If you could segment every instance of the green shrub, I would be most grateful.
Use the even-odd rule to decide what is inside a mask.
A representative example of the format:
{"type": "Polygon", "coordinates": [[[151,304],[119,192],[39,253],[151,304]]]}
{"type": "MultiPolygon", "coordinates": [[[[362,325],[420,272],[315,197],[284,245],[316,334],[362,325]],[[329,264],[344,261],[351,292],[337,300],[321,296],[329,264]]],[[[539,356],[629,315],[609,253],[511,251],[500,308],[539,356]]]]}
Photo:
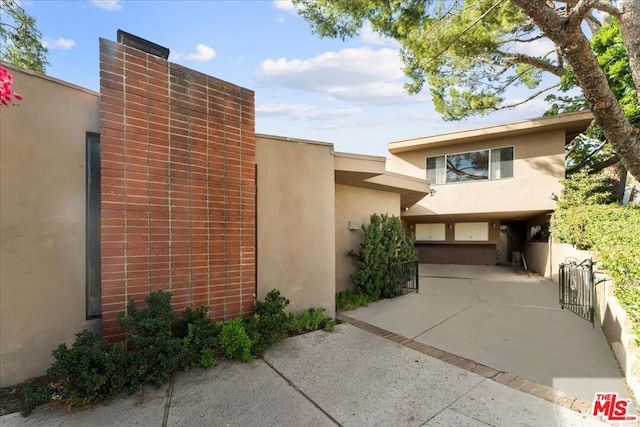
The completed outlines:
{"type": "Polygon", "coordinates": [[[333,330],[336,322],[331,318],[325,315],[325,308],[309,308],[311,309],[306,309],[298,316],[294,319],[290,326],[290,331],[295,334],[300,334],[317,330],[322,329],[329,331],[333,330]]]}
{"type": "Polygon", "coordinates": [[[640,261],[640,208],[636,206],[622,206],[615,204],[608,205],[597,205],[577,206],[556,210],[553,215],[551,225],[552,235],[558,240],[575,245],[582,249],[593,250],[599,254],[599,262],[609,273],[616,285],[615,293],[621,304],[635,323],[634,327],[640,343],[640,261]]]}
{"type": "Polygon", "coordinates": [[[158,386],[168,381],[172,373],[178,366],[182,343],[181,339],[173,335],[172,327],[175,317],[175,313],[171,305],[171,292],[153,291],[145,298],[146,307],[138,307],[133,300],[129,301],[127,308],[127,314],[119,313],[118,320],[125,331],[126,341],[130,348],[131,362],[128,368],[128,386],[132,392],[148,382],[158,386]]]}
{"type": "Polygon", "coordinates": [[[220,344],[227,357],[240,360],[247,362],[252,360],[251,349],[252,343],[245,329],[241,318],[233,318],[223,323],[220,335],[220,344]]]}
{"type": "Polygon", "coordinates": [[[293,315],[284,311],[289,304],[289,300],[281,295],[277,289],[273,289],[268,293],[263,301],[257,300],[255,304],[255,315],[245,320],[245,329],[252,342],[251,353],[255,358],[261,356],[266,349],[274,343],[286,338],[293,315]]]}
{"type": "Polygon", "coordinates": [[[49,385],[43,384],[35,380],[30,380],[22,391],[22,402],[20,406],[20,413],[25,417],[31,414],[36,407],[40,405],[52,401],[54,391],[49,385]]]}
{"type": "Polygon", "coordinates": [[[113,398],[125,385],[127,381],[126,371],[122,368],[129,364],[129,356],[123,343],[109,344],[90,331],[85,330],[77,334],[74,343],[70,349],[64,343],[52,352],[56,362],[47,370],[47,377],[51,380],[47,386],[32,381],[24,391],[25,403],[21,411],[24,415],[28,415],[37,405],[53,399],[61,401],[65,406],[67,410],[78,407],[113,398]]]}
{"type": "Polygon", "coordinates": [[[336,293],[336,308],[338,311],[351,310],[357,308],[361,306],[367,306],[369,303],[377,301],[377,299],[357,291],[346,290],[336,293]]]}
{"type": "MultiPolygon", "coordinates": [[[[70,349],[64,343],[52,352],[56,362],[47,370],[47,383],[30,381],[23,391],[22,414],[26,416],[39,404],[62,402],[68,409],[109,399],[125,388],[132,392],[149,382],[158,386],[168,381],[172,373],[178,368],[187,370],[195,366],[206,368],[216,365],[216,352],[223,351],[227,357],[247,361],[262,354],[269,345],[288,336],[292,330],[293,314],[283,312],[290,302],[274,289],[266,297],[264,301],[256,301],[256,314],[248,319],[235,318],[222,323],[209,320],[207,307],[186,308],[181,317],[177,317],[171,305],[171,293],[160,291],[151,292],[145,299],[146,306],[138,307],[133,300],[127,304],[127,313],[119,313],[118,320],[125,331],[125,342],[110,344],[88,330],[79,333],[70,349]]],[[[334,320],[324,316],[324,309],[309,309],[297,321],[295,329],[303,332],[319,328],[333,329],[334,320]]]]}
{"type": "Polygon", "coordinates": [[[558,210],[588,205],[600,205],[613,203],[617,201],[611,192],[612,186],[612,180],[610,176],[603,172],[597,173],[589,173],[585,169],[573,174],[569,178],[562,181],[563,187],[562,196],[557,205],[558,210]]]}
{"type": "Polygon", "coordinates": [[[207,316],[209,308],[205,306],[201,306],[194,310],[189,307],[186,308],[182,316],[173,326],[173,335],[183,340],[178,363],[180,368],[186,371],[195,366],[199,366],[203,368],[208,368],[214,366],[217,362],[214,348],[216,347],[219,333],[221,329],[221,325],[210,320],[207,316]]]}
{"type": "Polygon", "coordinates": [[[396,297],[398,292],[393,275],[390,270],[390,261],[404,261],[415,260],[417,256],[413,236],[407,236],[403,230],[400,218],[383,214],[373,214],[370,218],[370,224],[361,227],[364,232],[364,240],[361,244],[360,251],[351,250],[348,255],[358,263],[359,271],[351,277],[357,291],[375,299],[396,297]]]}

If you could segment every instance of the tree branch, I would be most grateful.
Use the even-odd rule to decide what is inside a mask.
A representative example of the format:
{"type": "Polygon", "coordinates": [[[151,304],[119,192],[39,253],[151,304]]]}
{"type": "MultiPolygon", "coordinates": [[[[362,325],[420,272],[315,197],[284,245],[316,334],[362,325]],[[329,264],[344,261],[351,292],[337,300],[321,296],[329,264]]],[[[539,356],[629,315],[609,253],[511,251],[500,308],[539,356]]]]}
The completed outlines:
{"type": "Polygon", "coordinates": [[[521,101],[516,102],[511,104],[504,105],[497,108],[495,109],[498,110],[512,108],[526,103],[537,97],[543,93],[553,89],[559,86],[559,84],[555,84],[543,89],[542,89],[538,91],[521,101]]]}
{"type": "Polygon", "coordinates": [[[556,66],[539,58],[534,57],[527,55],[519,53],[506,52],[502,51],[497,52],[501,54],[507,58],[511,58],[516,62],[527,64],[551,73],[561,78],[564,74],[564,68],[562,67],[556,66]]]}
{"type": "Polygon", "coordinates": [[[435,55],[428,61],[426,65],[428,65],[434,61],[442,55],[457,41],[467,32],[480,22],[486,16],[491,12],[499,5],[505,0],[498,0],[480,16],[470,24],[462,31],[455,36],[440,52],[435,55]]]}
{"type": "MultiPolygon", "coordinates": [[[[605,12],[613,16],[619,17],[621,13],[621,10],[613,4],[605,1],[599,0],[590,1],[591,4],[589,8],[599,10],[605,12]]],[[[556,0],[555,3],[563,3],[569,6],[573,6],[578,4],[580,2],[577,0],[556,0]]]]}

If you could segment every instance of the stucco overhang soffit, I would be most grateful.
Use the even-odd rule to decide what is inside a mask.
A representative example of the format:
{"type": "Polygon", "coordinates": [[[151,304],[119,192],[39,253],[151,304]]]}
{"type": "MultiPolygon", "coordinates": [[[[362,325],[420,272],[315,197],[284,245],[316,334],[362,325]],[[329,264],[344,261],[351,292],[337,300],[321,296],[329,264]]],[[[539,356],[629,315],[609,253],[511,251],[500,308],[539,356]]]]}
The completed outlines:
{"type": "Polygon", "coordinates": [[[429,193],[430,188],[426,180],[385,171],[386,158],[377,156],[370,156],[336,152],[334,156],[335,174],[335,183],[351,186],[401,194],[401,207],[411,207],[429,193]]]}
{"type": "Polygon", "coordinates": [[[358,154],[335,152],[334,157],[335,183],[340,184],[358,186],[366,179],[380,175],[385,172],[385,164],[386,160],[384,157],[361,155],[358,154]]]}
{"type": "Polygon", "coordinates": [[[433,148],[477,141],[492,138],[496,138],[561,129],[565,131],[566,139],[570,140],[583,131],[591,124],[593,117],[590,111],[585,111],[544,117],[497,125],[424,137],[391,142],[387,145],[389,152],[394,154],[428,148],[433,148]]]}

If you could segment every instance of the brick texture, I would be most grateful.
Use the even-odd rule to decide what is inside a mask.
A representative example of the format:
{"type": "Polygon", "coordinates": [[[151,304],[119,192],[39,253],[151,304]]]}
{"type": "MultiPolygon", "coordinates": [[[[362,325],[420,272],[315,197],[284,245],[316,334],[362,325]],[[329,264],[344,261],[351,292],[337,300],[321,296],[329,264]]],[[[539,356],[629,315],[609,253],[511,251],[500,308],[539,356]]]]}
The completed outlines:
{"type": "Polygon", "coordinates": [[[115,318],[131,298],[140,301],[152,290],[162,289],[172,292],[174,308],[179,312],[187,306],[209,305],[212,319],[223,319],[252,313],[255,295],[255,274],[256,248],[254,95],[251,91],[172,63],[121,44],[100,39],[100,98],[102,230],[102,312],[103,336],[112,341],[123,337],[115,318]]]}

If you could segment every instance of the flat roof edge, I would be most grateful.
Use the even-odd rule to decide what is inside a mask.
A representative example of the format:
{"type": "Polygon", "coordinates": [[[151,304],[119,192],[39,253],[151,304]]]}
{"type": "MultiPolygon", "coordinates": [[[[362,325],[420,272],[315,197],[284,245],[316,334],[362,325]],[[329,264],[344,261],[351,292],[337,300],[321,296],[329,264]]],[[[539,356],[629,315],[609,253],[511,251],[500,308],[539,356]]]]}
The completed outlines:
{"type": "Polygon", "coordinates": [[[580,112],[569,113],[552,116],[546,116],[470,129],[445,133],[422,137],[413,138],[388,142],[388,149],[391,154],[399,153],[427,147],[433,144],[442,144],[448,141],[454,143],[458,143],[475,140],[498,135],[507,135],[515,133],[522,133],[528,131],[542,131],[545,129],[565,129],[574,127],[593,120],[593,114],[589,111],[582,111],[580,112]]]}

